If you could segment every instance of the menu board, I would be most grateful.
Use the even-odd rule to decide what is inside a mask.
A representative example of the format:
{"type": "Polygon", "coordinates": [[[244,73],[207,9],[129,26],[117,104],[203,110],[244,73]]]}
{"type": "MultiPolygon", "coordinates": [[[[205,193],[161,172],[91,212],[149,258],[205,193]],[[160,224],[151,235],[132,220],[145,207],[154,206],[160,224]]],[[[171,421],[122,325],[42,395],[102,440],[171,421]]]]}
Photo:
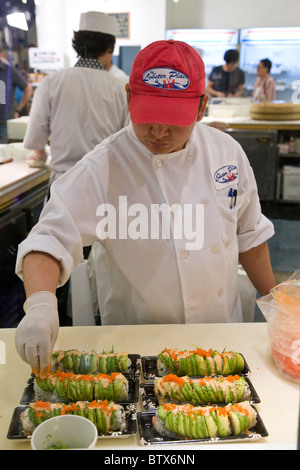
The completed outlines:
{"type": "Polygon", "coordinates": [[[30,68],[37,70],[58,70],[64,67],[63,56],[62,52],[57,51],[53,50],[45,50],[38,48],[32,47],[28,49],[29,58],[29,62],[30,68]]]}
{"type": "Polygon", "coordinates": [[[129,39],[130,37],[130,14],[127,12],[123,13],[109,13],[109,15],[117,19],[117,32],[116,37],[120,39],[129,39]]]}

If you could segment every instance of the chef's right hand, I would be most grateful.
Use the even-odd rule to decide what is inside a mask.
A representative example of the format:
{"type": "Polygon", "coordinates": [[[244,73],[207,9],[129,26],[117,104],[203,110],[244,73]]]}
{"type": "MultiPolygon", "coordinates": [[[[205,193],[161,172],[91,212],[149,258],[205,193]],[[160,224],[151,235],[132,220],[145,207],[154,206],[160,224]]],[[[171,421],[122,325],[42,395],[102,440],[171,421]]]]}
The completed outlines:
{"type": "Polygon", "coordinates": [[[46,161],[47,163],[48,156],[44,148],[39,150],[33,150],[28,153],[26,157],[26,161],[29,166],[32,167],[38,167],[42,168],[47,167],[46,161]]]}
{"type": "Polygon", "coordinates": [[[33,294],[29,297],[24,304],[24,310],[26,314],[19,324],[16,331],[15,342],[16,348],[22,359],[30,365],[35,373],[43,377],[49,374],[51,365],[51,356],[59,331],[59,319],[57,305],[57,299],[55,295],[50,292],[42,291],[33,294]]]}

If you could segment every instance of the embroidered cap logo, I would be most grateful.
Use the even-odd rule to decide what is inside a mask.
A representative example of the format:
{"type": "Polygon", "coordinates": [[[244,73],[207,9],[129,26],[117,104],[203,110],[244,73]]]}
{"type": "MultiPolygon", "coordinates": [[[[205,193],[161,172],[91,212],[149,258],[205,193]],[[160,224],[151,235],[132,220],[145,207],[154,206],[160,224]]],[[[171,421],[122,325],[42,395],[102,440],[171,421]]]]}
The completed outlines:
{"type": "Polygon", "coordinates": [[[181,72],[174,69],[168,68],[154,68],[144,71],[142,79],[144,83],[150,86],[157,88],[175,90],[183,90],[189,87],[190,83],[189,77],[185,74],[181,72]]]}

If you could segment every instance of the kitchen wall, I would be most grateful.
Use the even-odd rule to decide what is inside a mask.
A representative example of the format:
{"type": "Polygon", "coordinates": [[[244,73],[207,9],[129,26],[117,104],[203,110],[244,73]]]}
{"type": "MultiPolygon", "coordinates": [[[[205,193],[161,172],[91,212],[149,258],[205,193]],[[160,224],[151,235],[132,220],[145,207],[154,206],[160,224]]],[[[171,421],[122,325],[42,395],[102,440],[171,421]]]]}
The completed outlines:
{"type": "Polygon", "coordinates": [[[170,0],[40,0],[40,4],[37,8],[37,34],[39,47],[50,50],[56,49],[63,51],[65,67],[75,64],[76,56],[71,45],[73,31],[77,29],[81,12],[92,10],[107,12],[130,12],[130,39],[118,39],[115,54],[119,53],[118,49],[120,45],[139,45],[143,47],[152,41],[165,38],[165,29],[180,28],[232,28],[274,26],[299,26],[300,10],[300,0],[180,0],[176,2],[170,0]]]}
{"type": "Polygon", "coordinates": [[[167,0],[166,9],[166,29],[181,28],[228,28],[261,27],[268,26],[272,27],[287,26],[299,26],[300,14],[300,0],[193,0],[179,0],[175,2],[172,0],[167,0]]]}
{"type": "Polygon", "coordinates": [[[166,0],[65,0],[40,0],[40,4],[37,8],[37,29],[38,47],[50,50],[56,49],[63,51],[65,67],[72,66],[76,60],[76,55],[71,45],[72,41],[73,31],[78,30],[80,14],[87,11],[101,11],[109,13],[119,12],[129,12],[130,16],[130,39],[118,39],[114,54],[119,55],[118,49],[120,45],[138,45],[142,47],[156,40],[163,39],[165,34],[166,14],[166,0]]]}

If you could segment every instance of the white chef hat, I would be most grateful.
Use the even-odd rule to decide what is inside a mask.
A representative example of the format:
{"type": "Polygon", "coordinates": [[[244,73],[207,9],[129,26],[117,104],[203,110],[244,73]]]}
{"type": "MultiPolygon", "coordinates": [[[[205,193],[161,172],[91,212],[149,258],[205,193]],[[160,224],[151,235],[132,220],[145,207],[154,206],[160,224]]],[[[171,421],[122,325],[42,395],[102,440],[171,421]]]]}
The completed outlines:
{"type": "Polygon", "coordinates": [[[79,31],[89,31],[98,32],[102,33],[109,34],[116,36],[117,30],[117,22],[115,18],[107,14],[101,12],[97,12],[89,11],[91,12],[82,13],[80,18],[80,22],[79,31]]]}

